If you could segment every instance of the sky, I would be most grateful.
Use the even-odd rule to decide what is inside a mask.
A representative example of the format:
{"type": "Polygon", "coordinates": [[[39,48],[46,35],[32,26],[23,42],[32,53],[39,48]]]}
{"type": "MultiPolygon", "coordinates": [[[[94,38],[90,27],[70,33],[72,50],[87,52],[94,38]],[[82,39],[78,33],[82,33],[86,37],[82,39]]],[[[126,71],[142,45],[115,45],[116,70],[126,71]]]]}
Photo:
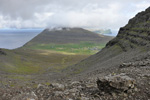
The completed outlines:
{"type": "Polygon", "coordinates": [[[11,28],[38,28],[59,27],[77,27],[88,28],[109,29],[118,29],[128,23],[128,20],[135,16],[138,12],[143,11],[150,6],[150,0],[0,0],[0,29],[11,28]]]}

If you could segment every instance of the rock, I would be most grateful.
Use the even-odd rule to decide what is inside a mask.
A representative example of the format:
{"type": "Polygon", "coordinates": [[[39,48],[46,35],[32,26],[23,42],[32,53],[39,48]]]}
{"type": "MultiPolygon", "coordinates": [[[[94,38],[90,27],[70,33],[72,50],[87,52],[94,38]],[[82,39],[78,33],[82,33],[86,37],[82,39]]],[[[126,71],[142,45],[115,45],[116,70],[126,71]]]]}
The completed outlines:
{"type": "Polygon", "coordinates": [[[81,100],[91,100],[89,98],[85,97],[81,97],[81,100]]]}
{"type": "Polygon", "coordinates": [[[119,67],[121,68],[128,67],[132,66],[132,63],[122,63],[119,67]]]}
{"type": "Polygon", "coordinates": [[[117,98],[117,97],[116,93],[111,93],[113,97],[113,98],[117,98]]]}
{"type": "Polygon", "coordinates": [[[55,96],[62,96],[63,94],[63,92],[61,91],[55,91],[55,96]]]}
{"type": "Polygon", "coordinates": [[[79,89],[73,88],[68,91],[71,93],[76,93],[78,90],[79,89]]]}
{"type": "Polygon", "coordinates": [[[43,89],[45,86],[41,84],[38,84],[37,89],[43,89]]]}
{"type": "Polygon", "coordinates": [[[82,84],[78,81],[75,81],[71,83],[71,86],[76,85],[82,84]]]}
{"type": "Polygon", "coordinates": [[[126,93],[128,91],[134,90],[134,88],[136,84],[135,85],[135,80],[131,78],[123,73],[121,74],[112,76],[110,75],[105,77],[101,79],[98,79],[97,81],[97,85],[100,91],[107,93],[126,93]]]}
{"type": "Polygon", "coordinates": [[[68,100],[74,100],[70,98],[69,98],[68,100]]]}
{"type": "Polygon", "coordinates": [[[65,88],[66,87],[62,84],[57,83],[53,83],[50,85],[56,89],[60,90],[64,90],[65,88]]]}
{"type": "Polygon", "coordinates": [[[38,100],[38,98],[34,92],[30,92],[32,93],[23,93],[16,96],[11,99],[12,100],[38,100]]]}

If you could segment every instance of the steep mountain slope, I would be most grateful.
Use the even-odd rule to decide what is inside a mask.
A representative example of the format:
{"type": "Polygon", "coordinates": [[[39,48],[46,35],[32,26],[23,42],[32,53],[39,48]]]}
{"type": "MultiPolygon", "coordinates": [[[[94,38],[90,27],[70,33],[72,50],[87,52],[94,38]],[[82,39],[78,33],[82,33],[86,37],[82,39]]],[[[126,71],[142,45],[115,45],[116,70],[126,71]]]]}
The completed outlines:
{"type": "Polygon", "coordinates": [[[130,61],[134,59],[143,57],[149,50],[150,44],[150,8],[149,8],[144,11],[139,13],[133,18],[132,18],[126,26],[121,28],[117,36],[113,40],[109,41],[106,45],[106,47],[96,54],[91,56],[88,58],[82,61],[74,66],[72,66],[69,68],[75,72],[79,72],[79,73],[86,69],[95,74],[96,73],[92,70],[97,70],[97,73],[102,71],[104,69],[108,69],[108,70],[115,67],[116,69],[118,65],[124,62],[130,61]]]}

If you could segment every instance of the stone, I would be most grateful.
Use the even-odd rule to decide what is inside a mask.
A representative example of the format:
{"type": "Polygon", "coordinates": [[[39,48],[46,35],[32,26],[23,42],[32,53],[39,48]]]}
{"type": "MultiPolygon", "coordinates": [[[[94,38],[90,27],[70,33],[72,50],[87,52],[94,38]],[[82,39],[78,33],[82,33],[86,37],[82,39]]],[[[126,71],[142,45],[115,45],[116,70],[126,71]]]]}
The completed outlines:
{"type": "Polygon", "coordinates": [[[123,73],[121,74],[111,76],[113,75],[109,75],[101,79],[98,79],[97,81],[97,85],[100,91],[102,92],[109,93],[113,93],[111,92],[116,93],[120,93],[134,90],[135,84],[136,86],[135,80],[131,78],[123,73]]]}
{"type": "Polygon", "coordinates": [[[10,100],[38,100],[38,98],[34,92],[30,92],[32,93],[24,93],[17,95],[10,100]]]}
{"type": "Polygon", "coordinates": [[[63,94],[63,92],[61,91],[55,91],[55,96],[62,96],[63,94]]]}
{"type": "Polygon", "coordinates": [[[89,98],[85,97],[81,97],[81,100],[91,100],[89,98]]]}
{"type": "Polygon", "coordinates": [[[64,90],[65,88],[66,87],[62,84],[56,83],[52,83],[51,86],[55,88],[60,90],[64,90]]]}
{"type": "Polygon", "coordinates": [[[40,84],[38,84],[37,89],[41,89],[44,88],[44,85],[40,84]]]}
{"type": "Polygon", "coordinates": [[[71,86],[75,85],[79,85],[81,83],[79,81],[75,81],[71,83],[71,86]]]}

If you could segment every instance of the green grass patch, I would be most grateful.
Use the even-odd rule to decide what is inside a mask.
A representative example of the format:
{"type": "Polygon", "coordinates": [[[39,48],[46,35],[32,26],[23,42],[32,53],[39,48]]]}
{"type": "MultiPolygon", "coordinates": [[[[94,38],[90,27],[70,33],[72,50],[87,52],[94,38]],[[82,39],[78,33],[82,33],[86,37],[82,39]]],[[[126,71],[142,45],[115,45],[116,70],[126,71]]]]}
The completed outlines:
{"type": "Polygon", "coordinates": [[[50,50],[51,50],[59,52],[65,52],[79,54],[94,54],[101,50],[105,45],[103,42],[103,44],[99,43],[89,42],[81,42],[77,44],[73,43],[75,44],[72,43],[68,44],[37,44],[33,46],[29,47],[26,48],[35,49],[50,50]]]}
{"type": "Polygon", "coordinates": [[[14,56],[12,61],[13,63],[14,64],[9,63],[11,64],[7,63],[4,63],[6,64],[2,67],[4,68],[0,70],[2,70],[10,73],[21,74],[29,74],[42,73],[43,72],[43,68],[39,66],[37,66],[39,65],[30,61],[26,61],[22,60],[23,59],[19,56],[14,56]]]}

